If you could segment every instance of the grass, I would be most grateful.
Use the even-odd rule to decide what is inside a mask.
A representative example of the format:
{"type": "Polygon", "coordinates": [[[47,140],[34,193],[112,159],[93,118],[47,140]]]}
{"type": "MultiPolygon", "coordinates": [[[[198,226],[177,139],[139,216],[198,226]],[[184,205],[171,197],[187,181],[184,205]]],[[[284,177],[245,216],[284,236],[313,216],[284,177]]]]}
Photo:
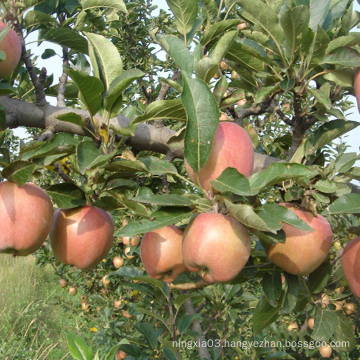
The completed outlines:
{"type": "Polygon", "coordinates": [[[75,330],[75,317],[68,315],[62,305],[65,295],[63,290],[58,286],[58,280],[51,266],[40,267],[35,265],[35,256],[19,257],[14,257],[0,253],[0,359],[5,360],[65,360],[72,359],[68,352],[65,330],[75,330]]]}

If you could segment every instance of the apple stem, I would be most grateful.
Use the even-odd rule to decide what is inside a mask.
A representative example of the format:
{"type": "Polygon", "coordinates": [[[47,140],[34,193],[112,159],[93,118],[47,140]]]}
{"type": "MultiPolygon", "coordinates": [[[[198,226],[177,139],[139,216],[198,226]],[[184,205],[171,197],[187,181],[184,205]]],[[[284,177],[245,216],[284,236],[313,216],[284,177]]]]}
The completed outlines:
{"type": "Polygon", "coordinates": [[[13,258],[14,257],[18,256],[18,251],[14,249],[13,253],[12,254],[13,258]]]}

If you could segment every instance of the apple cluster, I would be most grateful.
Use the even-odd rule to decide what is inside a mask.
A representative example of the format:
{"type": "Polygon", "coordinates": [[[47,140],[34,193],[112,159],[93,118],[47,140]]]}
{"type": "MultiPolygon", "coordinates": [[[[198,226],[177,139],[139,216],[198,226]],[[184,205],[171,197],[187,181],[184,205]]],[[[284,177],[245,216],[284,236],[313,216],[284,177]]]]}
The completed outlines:
{"type": "MultiPolygon", "coordinates": [[[[0,79],[7,79],[12,73],[18,64],[21,58],[22,48],[20,40],[16,33],[13,29],[9,29],[7,33],[4,38],[0,42],[0,50],[4,52],[6,57],[3,61],[0,61],[0,79]]],[[[0,21],[0,30],[7,28],[7,27],[4,23],[0,21]]]]}
{"type": "MultiPolygon", "coordinates": [[[[73,265],[80,269],[85,270],[95,266],[108,254],[113,242],[114,225],[111,215],[98,207],[88,205],[71,209],[58,209],[54,212],[51,200],[45,191],[36,185],[29,183],[20,186],[13,182],[5,181],[0,183],[0,253],[8,253],[14,256],[25,256],[33,253],[38,250],[49,235],[51,245],[56,259],[66,264],[73,265]]],[[[67,286],[63,283],[63,287],[67,286]]]]}
{"type": "MultiPolygon", "coordinates": [[[[167,282],[173,282],[178,275],[184,271],[196,272],[208,283],[228,282],[234,279],[241,271],[249,258],[251,249],[251,240],[248,230],[233,217],[214,212],[198,214],[189,224],[184,231],[173,226],[169,226],[146,233],[140,246],[140,255],[146,271],[152,277],[167,282]]],[[[316,217],[309,212],[301,209],[292,204],[284,203],[282,205],[292,211],[302,220],[311,227],[314,231],[304,231],[287,224],[282,227],[286,238],[285,243],[272,244],[267,250],[269,260],[290,274],[306,276],[318,268],[328,255],[332,244],[332,231],[329,223],[321,214],[316,217]]],[[[216,132],[209,158],[203,167],[196,173],[185,160],[185,164],[189,177],[204,190],[207,196],[212,197],[216,192],[211,186],[210,182],[220,176],[227,167],[234,167],[247,178],[252,174],[254,154],[252,143],[246,131],[236,124],[228,122],[221,122],[216,132]],[[238,148],[234,153],[234,143],[238,148]]],[[[357,286],[360,294],[360,279],[357,286]]],[[[360,252],[360,240],[358,244],[360,252]]]]}

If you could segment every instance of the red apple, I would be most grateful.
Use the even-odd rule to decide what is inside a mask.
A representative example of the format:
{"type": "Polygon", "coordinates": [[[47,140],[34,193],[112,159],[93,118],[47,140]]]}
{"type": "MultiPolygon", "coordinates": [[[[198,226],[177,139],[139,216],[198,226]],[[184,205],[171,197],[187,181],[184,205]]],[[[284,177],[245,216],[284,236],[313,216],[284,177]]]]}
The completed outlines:
{"type": "Polygon", "coordinates": [[[332,232],[330,224],[323,216],[319,215],[316,217],[309,212],[298,209],[292,204],[286,203],[281,205],[285,206],[295,213],[299,218],[307,223],[315,231],[304,231],[287,224],[283,225],[282,229],[285,233],[286,237],[285,243],[272,244],[268,250],[268,256],[271,262],[272,262],[287,272],[294,275],[308,275],[321,265],[329,253],[332,243],[332,232]]]}
{"type": "Polygon", "coordinates": [[[148,232],[144,235],[140,247],[140,256],[144,266],[145,270],[150,277],[169,283],[173,282],[178,275],[186,270],[183,260],[182,251],[182,241],[183,231],[173,225],[171,225],[148,232]]]}
{"type": "Polygon", "coordinates": [[[80,269],[85,270],[95,266],[108,254],[113,242],[114,225],[110,214],[99,208],[86,205],[87,206],[70,209],[59,209],[55,211],[53,226],[50,232],[50,240],[53,251],[56,258],[66,264],[73,265],[80,269]]]}
{"type": "MultiPolygon", "coordinates": [[[[14,30],[10,29],[3,39],[0,42],[0,50],[4,52],[6,56],[5,60],[0,62],[0,78],[7,79],[12,73],[18,64],[21,58],[22,48],[20,40],[18,36],[14,30]]],[[[7,27],[4,23],[0,21],[0,30],[1,30],[7,27]]]]}
{"type": "Polygon", "coordinates": [[[185,230],[183,238],[183,252],[184,262],[187,268],[191,271],[199,273],[205,281],[210,283],[219,282],[229,282],[238,275],[245,265],[250,255],[251,247],[251,243],[250,236],[246,228],[234,218],[216,213],[201,213],[193,219],[185,230]]]}
{"type": "Polygon", "coordinates": [[[125,351],[119,350],[115,356],[115,359],[118,360],[122,360],[126,358],[127,357],[127,353],[123,352],[125,351]]]}
{"type": "Polygon", "coordinates": [[[0,253],[8,253],[17,256],[25,256],[33,253],[40,248],[49,233],[53,219],[53,207],[50,199],[44,190],[32,183],[28,183],[21,186],[11,182],[5,181],[0,183],[0,253]]]}
{"type": "Polygon", "coordinates": [[[343,252],[342,259],[342,266],[345,277],[353,294],[358,298],[360,298],[360,260],[359,262],[360,256],[360,237],[358,237],[353,239],[348,243],[346,245],[343,252]]]}
{"type": "MultiPolygon", "coordinates": [[[[220,122],[217,129],[214,139],[210,155],[206,163],[199,171],[199,179],[201,187],[207,192],[211,192],[211,186],[210,181],[219,177],[224,170],[228,167],[236,168],[239,172],[247,177],[251,175],[253,170],[254,154],[253,146],[250,138],[246,131],[240,126],[231,122],[220,122]]],[[[184,163],[188,174],[193,181],[197,183],[197,175],[185,159],[184,163]]]]}

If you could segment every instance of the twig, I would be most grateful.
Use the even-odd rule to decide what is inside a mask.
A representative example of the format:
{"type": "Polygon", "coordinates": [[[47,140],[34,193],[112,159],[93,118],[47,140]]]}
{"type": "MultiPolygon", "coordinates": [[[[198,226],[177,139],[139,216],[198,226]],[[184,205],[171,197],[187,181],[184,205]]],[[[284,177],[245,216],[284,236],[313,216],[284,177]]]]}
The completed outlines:
{"type": "MultiPolygon", "coordinates": [[[[64,71],[59,79],[59,80],[57,96],[57,106],[60,107],[66,107],[65,98],[65,93],[68,76],[64,71]]],[[[63,64],[65,65],[69,65],[69,52],[67,47],[63,47],[63,64]]]]}
{"type": "Polygon", "coordinates": [[[174,284],[170,284],[171,289],[176,290],[191,290],[200,289],[213,284],[207,282],[204,280],[200,280],[194,283],[190,283],[174,284]]]}
{"type": "MultiPolygon", "coordinates": [[[[172,304],[171,301],[171,288],[169,283],[167,286],[167,298],[168,306],[170,317],[172,328],[172,333],[173,341],[177,342],[176,329],[175,322],[172,304]]],[[[177,359],[180,360],[181,360],[179,351],[177,351],[176,354],[177,359]]]]}

